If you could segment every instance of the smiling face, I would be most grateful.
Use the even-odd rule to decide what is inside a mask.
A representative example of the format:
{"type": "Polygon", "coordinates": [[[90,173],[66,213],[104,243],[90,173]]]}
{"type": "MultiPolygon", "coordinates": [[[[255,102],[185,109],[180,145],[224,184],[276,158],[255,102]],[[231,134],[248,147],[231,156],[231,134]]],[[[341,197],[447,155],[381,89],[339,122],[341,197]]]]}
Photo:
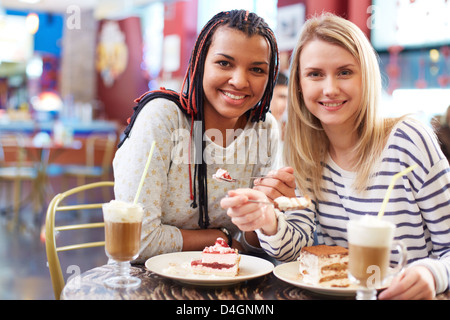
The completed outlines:
{"type": "Polygon", "coordinates": [[[234,127],[238,119],[246,112],[252,108],[260,101],[267,86],[270,60],[269,44],[263,36],[257,35],[249,37],[241,31],[224,26],[217,29],[206,57],[203,80],[203,87],[205,95],[204,108],[206,130],[210,128],[225,129],[234,127]]]}
{"type": "Polygon", "coordinates": [[[339,46],[320,40],[313,40],[306,44],[301,53],[300,58],[300,68],[299,72],[300,80],[300,86],[304,101],[307,108],[313,115],[319,119],[324,129],[334,129],[338,128],[353,129],[355,125],[355,120],[361,104],[362,91],[361,86],[362,82],[361,69],[357,60],[353,57],[349,51],[339,46]]]}

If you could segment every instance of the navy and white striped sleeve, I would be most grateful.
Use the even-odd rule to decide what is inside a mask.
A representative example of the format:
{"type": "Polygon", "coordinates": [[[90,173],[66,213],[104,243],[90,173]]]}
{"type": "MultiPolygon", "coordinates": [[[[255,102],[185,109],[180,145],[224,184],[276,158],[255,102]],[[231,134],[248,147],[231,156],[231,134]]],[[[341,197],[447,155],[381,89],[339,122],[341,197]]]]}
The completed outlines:
{"type": "Polygon", "coordinates": [[[313,234],[315,230],[314,213],[311,209],[306,209],[298,212],[294,212],[283,213],[277,210],[278,232],[272,236],[267,236],[258,229],[257,232],[261,246],[269,255],[280,261],[295,261],[299,256],[301,248],[305,246],[310,246],[313,244],[314,240],[313,234]]]}
{"type": "Polygon", "coordinates": [[[426,130],[420,132],[417,128],[410,125],[410,129],[417,135],[415,142],[424,152],[422,157],[418,159],[422,171],[417,171],[422,174],[418,179],[421,184],[416,196],[416,202],[420,208],[427,232],[427,242],[432,246],[430,258],[419,260],[413,264],[427,266],[434,276],[436,285],[436,292],[439,293],[449,290],[450,266],[450,169],[448,163],[439,146],[437,141],[430,132],[426,130]]]}

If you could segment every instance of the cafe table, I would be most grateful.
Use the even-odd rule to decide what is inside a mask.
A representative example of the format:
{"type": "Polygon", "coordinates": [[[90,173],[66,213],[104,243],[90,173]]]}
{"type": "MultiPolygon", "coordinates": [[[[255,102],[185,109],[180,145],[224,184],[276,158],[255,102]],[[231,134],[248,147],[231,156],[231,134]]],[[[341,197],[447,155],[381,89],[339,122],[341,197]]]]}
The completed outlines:
{"type": "MultiPolygon", "coordinates": [[[[355,295],[334,295],[318,293],[293,285],[279,279],[272,272],[260,277],[227,286],[212,286],[190,285],[159,275],[149,270],[143,265],[131,265],[131,274],[141,279],[140,287],[133,289],[110,289],[104,285],[103,281],[114,274],[114,266],[107,264],[87,271],[69,279],[61,294],[61,300],[198,300],[227,300],[231,301],[242,300],[323,300],[328,299],[353,300],[355,295]]],[[[436,300],[450,300],[450,291],[437,296],[436,300]]]]}
{"type": "Polygon", "coordinates": [[[31,204],[35,220],[32,226],[28,226],[23,222],[18,214],[15,213],[10,227],[14,228],[19,225],[22,225],[26,228],[33,228],[39,224],[40,220],[40,215],[46,207],[48,198],[52,196],[54,193],[49,180],[49,176],[48,167],[63,153],[72,150],[80,150],[82,147],[82,142],[78,140],[74,140],[66,144],[58,144],[45,133],[46,138],[45,141],[39,141],[38,136],[27,136],[20,140],[20,147],[26,152],[28,161],[33,162],[33,167],[36,171],[36,176],[32,179],[31,188],[29,192],[23,199],[20,204],[20,210],[31,204]]]}
{"type": "Polygon", "coordinates": [[[25,147],[29,155],[37,164],[38,173],[33,185],[32,191],[30,196],[32,201],[34,202],[34,209],[35,213],[40,213],[45,208],[47,201],[46,197],[52,196],[53,192],[48,177],[48,168],[55,160],[61,154],[66,151],[75,150],[80,150],[82,147],[82,142],[79,140],[74,140],[66,144],[57,143],[51,139],[45,143],[38,143],[33,139],[26,139],[25,147]]]}

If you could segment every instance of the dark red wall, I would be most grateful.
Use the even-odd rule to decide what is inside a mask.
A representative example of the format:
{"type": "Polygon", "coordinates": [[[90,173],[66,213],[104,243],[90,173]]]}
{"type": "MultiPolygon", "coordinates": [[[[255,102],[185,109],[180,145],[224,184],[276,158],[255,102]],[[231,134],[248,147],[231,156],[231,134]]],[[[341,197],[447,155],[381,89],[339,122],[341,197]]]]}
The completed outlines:
{"type": "Polygon", "coordinates": [[[175,34],[180,36],[181,42],[180,47],[180,68],[176,71],[171,73],[171,77],[176,78],[180,78],[184,77],[189,61],[191,53],[197,37],[197,33],[198,1],[196,0],[187,1],[169,2],[165,5],[164,36],[173,35],[175,34]]]}
{"type": "MultiPolygon", "coordinates": [[[[117,120],[120,124],[125,125],[127,120],[133,112],[132,108],[135,105],[134,100],[148,90],[147,80],[145,74],[141,68],[141,64],[143,60],[143,42],[141,28],[141,20],[137,17],[131,17],[118,21],[121,30],[125,35],[126,43],[128,50],[128,62],[126,70],[116,79],[111,87],[106,87],[98,72],[97,73],[97,90],[98,98],[104,105],[108,119],[113,120],[117,120]]],[[[106,22],[102,20],[99,24],[99,30],[101,30],[101,25],[106,22]]]]}

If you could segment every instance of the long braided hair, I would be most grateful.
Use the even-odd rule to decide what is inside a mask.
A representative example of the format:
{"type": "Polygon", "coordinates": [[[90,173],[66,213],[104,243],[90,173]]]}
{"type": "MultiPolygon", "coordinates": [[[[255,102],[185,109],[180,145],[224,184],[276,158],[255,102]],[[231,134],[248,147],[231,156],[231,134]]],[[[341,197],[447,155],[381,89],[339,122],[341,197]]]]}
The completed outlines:
{"type": "MultiPolygon", "coordinates": [[[[191,142],[193,135],[194,121],[201,121],[202,127],[200,141],[202,141],[202,148],[195,148],[201,159],[205,148],[205,142],[202,137],[205,131],[203,105],[205,98],[203,87],[203,77],[205,60],[215,32],[220,25],[239,30],[249,36],[258,35],[263,36],[270,44],[270,60],[268,84],[261,99],[251,110],[247,111],[246,115],[252,122],[265,121],[266,114],[269,110],[272,95],[279,68],[279,56],[277,43],[274,33],[263,19],[257,15],[244,10],[233,10],[217,13],[204,27],[198,37],[191,55],[189,66],[184,78],[180,93],[163,88],[145,93],[135,101],[137,104],[124,132],[124,139],[120,142],[119,147],[123,144],[129,135],[133,125],[141,109],[151,100],[158,98],[166,98],[176,103],[183,113],[191,119],[191,142]]],[[[192,201],[191,207],[195,208],[199,205],[199,226],[206,229],[209,225],[208,208],[207,177],[207,166],[203,160],[195,164],[194,178],[191,174],[191,163],[189,163],[190,196],[192,201]],[[197,186],[199,195],[197,205],[197,186]],[[194,182],[197,177],[197,185],[194,182]]]]}

